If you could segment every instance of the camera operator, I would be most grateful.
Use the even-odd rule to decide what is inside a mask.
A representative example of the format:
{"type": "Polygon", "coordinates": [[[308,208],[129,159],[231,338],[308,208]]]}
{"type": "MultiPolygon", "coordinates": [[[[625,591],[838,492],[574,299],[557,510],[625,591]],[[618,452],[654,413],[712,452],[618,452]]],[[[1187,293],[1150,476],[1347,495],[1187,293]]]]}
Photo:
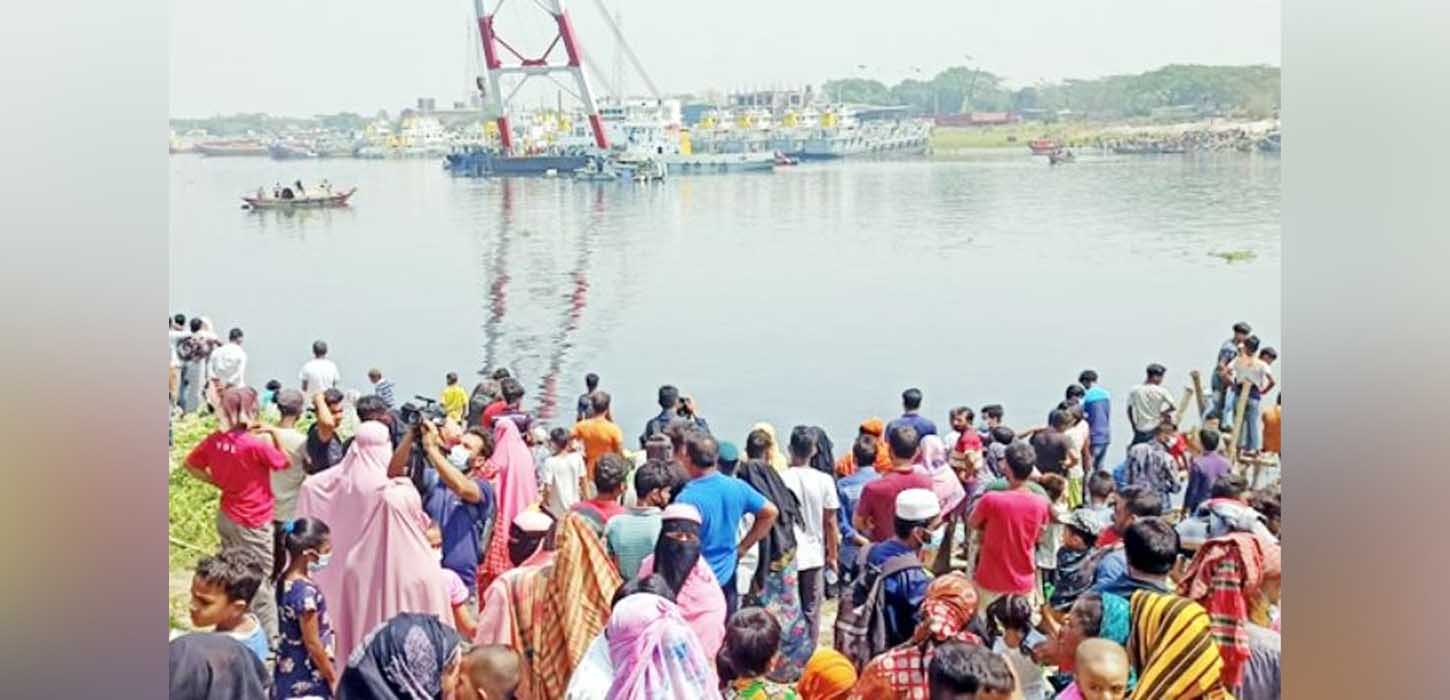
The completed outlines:
{"type": "Polygon", "coordinates": [[[647,422],[645,429],[639,440],[641,449],[645,448],[649,438],[664,431],[672,422],[683,421],[708,433],[709,427],[705,419],[699,416],[692,398],[688,396],[681,396],[678,388],[672,385],[663,385],[658,391],[658,402],[661,408],[661,413],[647,422]]]}
{"type": "Polygon", "coordinates": [[[422,475],[423,506],[441,535],[442,566],[458,574],[470,591],[469,612],[476,611],[477,591],[477,570],[487,539],[496,502],[493,488],[481,474],[483,466],[494,449],[492,437],[480,428],[469,428],[445,454],[443,438],[438,427],[431,421],[423,420],[409,427],[389,468],[389,476],[406,476],[410,456],[419,435],[428,466],[422,475]]]}

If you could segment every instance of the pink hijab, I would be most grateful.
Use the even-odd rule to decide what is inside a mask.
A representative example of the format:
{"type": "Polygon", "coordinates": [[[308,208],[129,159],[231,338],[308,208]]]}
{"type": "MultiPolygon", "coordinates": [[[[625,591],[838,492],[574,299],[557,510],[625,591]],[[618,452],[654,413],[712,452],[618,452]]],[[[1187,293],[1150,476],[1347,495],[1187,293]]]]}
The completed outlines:
{"type": "Polygon", "coordinates": [[[490,479],[494,485],[498,501],[494,532],[484,564],[484,578],[488,580],[514,567],[507,559],[508,526],[522,512],[538,500],[538,489],[532,454],[521,438],[516,424],[511,420],[501,420],[494,423],[495,448],[493,453],[486,462],[485,471],[494,474],[490,479]]]}
{"type": "Polygon", "coordinates": [[[718,700],[720,696],[713,660],[704,654],[694,633],[681,616],[678,607],[664,598],[651,594],[636,594],[625,597],[614,606],[605,634],[616,673],[607,696],[611,700],[718,700]]]}
{"type": "Polygon", "coordinates": [[[950,513],[967,498],[965,490],[955,472],[951,469],[948,450],[943,440],[935,435],[929,435],[921,440],[916,465],[932,479],[932,491],[937,496],[942,513],[950,513]]]}
{"type": "Polygon", "coordinates": [[[372,511],[382,489],[388,485],[387,469],[392,453],[389,431],[383,423],[370,420],[359,425],[349,450],[336,466],[305,478],[296,501],[295,516],[314,518],[326,523],[330,529],[333,548],[337,554],[335,563],[316,572],[313,579],[329,603],[340,600],[342,584],[342,563],[352,547],[361,537],[365,520],[372,511]]]}
{"type": "MultiPolygon", "coordinates": [[[[701,644],[701,649],[708,657],[713,659],[723,644],[727,607],[721,587],[707,561],[701,556],[676,596],[679,611],[695,633],[701,644]]],[[[649,576],[654,572],[654,554],[649,554],[642,560],[638,574],[640,580],[649,576]]]]}
{"type": "Polygon", "coordinates": [[[363,526],[362,536],[342,560],[342,592],[332,618],[336,641],[336,659],[347,659],[369,631],[397,615],[406,612],[436,615],[445,626],[454,626],[452,607],[439,570],[438,554],[431,547],[426,535],[428,519],[415,486],[407,478],[398,478],[389,482],[380,492],[363,526]]]}

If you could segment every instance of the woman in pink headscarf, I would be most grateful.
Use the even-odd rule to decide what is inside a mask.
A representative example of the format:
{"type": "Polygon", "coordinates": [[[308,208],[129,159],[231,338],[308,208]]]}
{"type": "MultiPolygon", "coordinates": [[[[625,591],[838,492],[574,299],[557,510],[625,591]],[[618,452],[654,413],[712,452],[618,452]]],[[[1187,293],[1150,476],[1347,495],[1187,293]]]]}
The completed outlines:
{"type": "Polygon", "coordinates": [[[948,450],[942,439],[935,435],[929,435],[921,439],[916,465],[933,480],[932,491],[937,497],[942,513],[951,513],[966,497],[965,491],[955,472],[951,469],[948,450]]]}
{"type": "Polygon", "coordinates": [[[614,606],[605,634],[616,673],[607,696],[608,700],[718,700],[720,695],[713,661],[701,651],[699,640],[684,620],[675,604],[657,595],[642,593],[624,597],[614,606]]]}
{"type": "Polygon", "coordinates": [[[363,523],[360,538],[342,561],[342,588],[333,618],[337,658],[348,658],[369,631],[398,614],[406,612],[437,615],[441,623],[451,628],[454,624],[453,611],[440,569],[438,554],[431,546],[427,536],[428,519],[415,486],[407,478],[396,478],[387,483],[377,494],[376,501],[363,523]]]}
{"type": "MultiPolygon", "coordinates": [[[[331,532],[332,547],[339,562],[345,559],[353,546],[361,537],[365,519],[371,514],[382,489],[389,483],[387,472],[392,450],[388,428],[380,422],[368,421],[359,425],[349,451],[336,466],[307,477],[302,484],[296,503],[296,516],[314,518],[327,524],[331,532]]],[[[327,602],[340,600],[342,581],[342,566],[321,568],[313,577],[327,602]]]]}
{"type": "Polygon", "coordinates": [[[511,420],[502,420],[494,423],[495,448],[485,465],[485,472],[491,474],[490,479],[497,495],[498,505],[495,516],[493,534],[478,576],[478,590],[486,590],[489,583],[500,574],[514,567],[508,555],[509,526],[517,515],[538,500],[538,490],[532,455],[520,436],[517,425],[511,420]]]}

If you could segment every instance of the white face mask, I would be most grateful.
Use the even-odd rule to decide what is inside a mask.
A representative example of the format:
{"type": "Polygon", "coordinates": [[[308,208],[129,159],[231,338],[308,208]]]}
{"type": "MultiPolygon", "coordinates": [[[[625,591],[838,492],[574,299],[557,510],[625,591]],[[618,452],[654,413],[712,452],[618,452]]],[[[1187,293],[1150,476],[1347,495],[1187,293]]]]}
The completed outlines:
{"type": "Polygon", "coordinates": [[[468,449],[461,445],[455,445],[450,451],[448,455],[448,461],[456,468],[466,471],[471,455],[468,449]]]}
{"type": "Polygon", "coordinates": [[[930,531],[930,548],[939,549],[944,541],[944,537],[946,528],[942,526],[930,531]]]}
{"type": "Polygon", "coordinates": [[[307,566],[309,573],[314,573],[317,571],[326,567],[331,557],[331,553],[319,555],[315,561],[308,562],[307,566]]]}

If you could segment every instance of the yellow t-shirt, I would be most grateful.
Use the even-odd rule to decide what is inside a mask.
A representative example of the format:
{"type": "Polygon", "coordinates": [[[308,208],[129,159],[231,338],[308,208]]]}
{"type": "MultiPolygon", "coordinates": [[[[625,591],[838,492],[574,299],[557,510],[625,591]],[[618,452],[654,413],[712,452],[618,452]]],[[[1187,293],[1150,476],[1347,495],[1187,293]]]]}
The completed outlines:
{"type": "Polygon", "coordinates": [[[465,391],[457,384],[445,388],[440,396],[440,403],[450,420],[460,421],[468,406],[468,397],[465,391]]]}

